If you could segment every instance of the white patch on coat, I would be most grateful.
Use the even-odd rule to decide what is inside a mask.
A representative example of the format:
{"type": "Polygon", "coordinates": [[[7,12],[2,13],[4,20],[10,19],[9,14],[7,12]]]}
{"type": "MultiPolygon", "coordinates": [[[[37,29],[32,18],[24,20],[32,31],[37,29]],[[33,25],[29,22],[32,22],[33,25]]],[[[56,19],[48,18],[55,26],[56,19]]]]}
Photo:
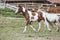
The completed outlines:
{"type": "Polygon", "coordinates": [[[58,21],[59,17],[55,14],[45,14],[48,16],[46,16],[49,21],[51,22],[55,20],[58,21]]]}
{"type": "Polygon", "coordinates": [[[38,19],[38,13],[35,12],[35,16],[33,16],[31,11],[28,11],[30,21],[37,21],[38,19]],[[32,20],[31,17],[34,17],[32,20]]]}
{"type": "Polygon", "coordinates": [[[25,8],[23,7],[22,6],[23,12],[25,12],[25,8]]]}

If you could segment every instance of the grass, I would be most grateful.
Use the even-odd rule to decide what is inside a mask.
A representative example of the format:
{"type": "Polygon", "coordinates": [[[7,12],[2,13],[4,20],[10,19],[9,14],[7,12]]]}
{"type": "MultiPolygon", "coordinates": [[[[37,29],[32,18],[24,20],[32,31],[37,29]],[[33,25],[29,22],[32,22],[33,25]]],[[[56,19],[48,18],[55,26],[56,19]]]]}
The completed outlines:
{"type": "MultiPolygon", "coordinates": [[[[31,26],[28,26],[27,31],[24,33],[22,32],[26,23],[26,22],[23,16],[21,15],[23,14],[20,14],[16,15],[13,10],[11,10],[7,8],[3,9],[0,9],[0,40],[60,40],[60,32],[56,32],[55,29],[57,29],[53,27],[52,30],[52,32],[49,32],[46,27],[46,32],[43,32],[44,28],[43,26],[44,26],[42,22],[42,25],[41,30],[39,32],[35,32],[29,27],[31,26]],[[24,19],[21,19],[22,18],[24,19]]],[[[35,27],[33,28],[36,28],[37,31],[38,27],[38,22],[34,22],[31,24],[35,27]]]]}
{"type": "MultiPolygon", "coordinates": [[[[28,25],[27,31],[24,33],[22,32],[24,28],[24,26],[26,23],[25,19],[17,19],[19,18],[12,19],[4,17],[0,17],[0,40],[60,40],[60,32],[56,32],[54,27],[52,31],[53,32],[49,32],[47,29],[46,32],[43,32],[44,26],[43,28],[43,24],[42,23],[42,27],[40,31],[38,32],[34,32],[28,25]]],[[[36,27],[36,31],[38,29],[38,25],[37,22],[33,22],[32,24],[34,27],[35,29],[36,27]]]]}
{"type": "Polygon", "coordinates": [[[16,15],[15,13],[16,12],[7,8],[3,9],[0,9],[0,16],[9,17],[14,17],[19,18],[23,18],[23,15],[20,13],[16,15]]]}

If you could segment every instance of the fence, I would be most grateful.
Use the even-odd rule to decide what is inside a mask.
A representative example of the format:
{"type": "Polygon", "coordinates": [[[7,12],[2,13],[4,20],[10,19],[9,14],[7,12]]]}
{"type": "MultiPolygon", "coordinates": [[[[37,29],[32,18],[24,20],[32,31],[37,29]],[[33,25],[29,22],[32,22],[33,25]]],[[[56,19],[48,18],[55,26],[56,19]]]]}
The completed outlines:
{"type": "Polygon", "coordinates": [[[4,7],[11,9],[12,10],[16,10],[17,7],[15,5],[11,5],[6,3],[0,3],[0,8],[6,8],[4,7]]]}
{"type": "Polygon", "coordinates": [[[5,3],[0,3],[0,8],[5,8],[5,3]]]}
{"type": "Polygon", "coordinates": [[[17,7],[15,5],[5,4],[6,6],[4,7],[11,9],[12,10],[16,10],[17,7]]]}
{"type": "MultiPolygon", "coordinates": [[[[5,7],[15,11],[17,7],[16,8],[17,4],[21,4],[20,5],[25,7],[26,9],[30,9],[37,8],[38,9],[41,5],[41,3],[9,3],[11,4],[5,3],[0,3],[0,8],[5,8],[5,7]]],[[[42,4],[45,5],[54,5],[52,4],[42,4]]]]}
{"type": "Polygon", "coordinates": [[[40,3],[18,3],[16,4],[20,4],[20,5],[25,7],[26,9],[30,9],[37,8],[42,4],[40,3]]]}

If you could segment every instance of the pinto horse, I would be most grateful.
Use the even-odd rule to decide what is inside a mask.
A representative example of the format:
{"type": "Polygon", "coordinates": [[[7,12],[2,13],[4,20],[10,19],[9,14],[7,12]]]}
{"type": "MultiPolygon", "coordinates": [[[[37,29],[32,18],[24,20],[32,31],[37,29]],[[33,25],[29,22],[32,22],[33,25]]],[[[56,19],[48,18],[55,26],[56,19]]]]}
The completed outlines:
{"type": "Polygon", "coordinates": [[[30,25],[31,28],[35,31],[37,30],[31,25],[31,22],[38,21],[38,25],[39,25],[38,31],[39,31],[41,26],[41,22],[39,22],[43,20],[44,22],[44,19],[42,15],[42,13],[38,12],[34,12],[30,11],[19,5],[18,6],[18,7],[16,11],[15,12],[16,14],[20,12],[22,12],[22,13],[25,18],[27,23],[26,24],[23,32],[25,32],[28,25],[30,25]]]}
{"type": "MultiPolygon", "coordinates": [[[[56,24],[57,29],[55,30],[59,32],[59,28],[60,16],[59,18],[60,15],[58,14],[56,14],[52,13],[52,14],[47,12],[43,9],[42,10],[41,8],[37,10],[40,11],[42,13],[45,20],[45,22],[48,28],[49,28],[49,24],[51,27],[53,23],[55,26],[56,24]],[[59,16],[58,17],[58,15],[59,15],[59,16]]],[[[50,30],[51,29],[49,29],[49,30],[50,30]]]]}

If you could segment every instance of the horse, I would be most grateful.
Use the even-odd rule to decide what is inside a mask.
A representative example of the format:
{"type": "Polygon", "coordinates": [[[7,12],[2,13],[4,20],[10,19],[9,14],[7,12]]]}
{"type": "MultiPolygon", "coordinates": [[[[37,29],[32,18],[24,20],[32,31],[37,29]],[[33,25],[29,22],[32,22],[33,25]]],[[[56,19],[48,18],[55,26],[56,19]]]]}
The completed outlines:
{"type": "Polygon", "coordinates": [[[38,26],[39,24],[38,32],[40,30],[41,26],[41,21],[43,20],[44,22],[44,19],[42,15],[42,13],[38,12],[33,12],[29,10],[28,10],[23,7],[19,5],[18,6],[15,12],[17,14],[21,12],[22,12],[23,16],[25,17],[26,21],[27,22],[23,31],[24,32],[26,32],[26,29],[29,24],[31,28],[35,31],[37,30],[32,26],[31,22],[39,21],[38,22],[38,26]]]}
{"type": "Polygon", "coordinates": [[[45,22],[49,30],[50,30],[49,27],[50,26],[54,25],[52,24],[56,25],[57,28],[56,31],[59,32],[59,28],[60,16],[59,18],[60,15],[59,14],[49,13],[45,11],[46,10],[39,8],[41,9],[37,9],[39,10],[37,11],[42,13],[45,20],[45,22]],[[58,15],[59,15],[59,16],[58,17],[58,15]]]}

